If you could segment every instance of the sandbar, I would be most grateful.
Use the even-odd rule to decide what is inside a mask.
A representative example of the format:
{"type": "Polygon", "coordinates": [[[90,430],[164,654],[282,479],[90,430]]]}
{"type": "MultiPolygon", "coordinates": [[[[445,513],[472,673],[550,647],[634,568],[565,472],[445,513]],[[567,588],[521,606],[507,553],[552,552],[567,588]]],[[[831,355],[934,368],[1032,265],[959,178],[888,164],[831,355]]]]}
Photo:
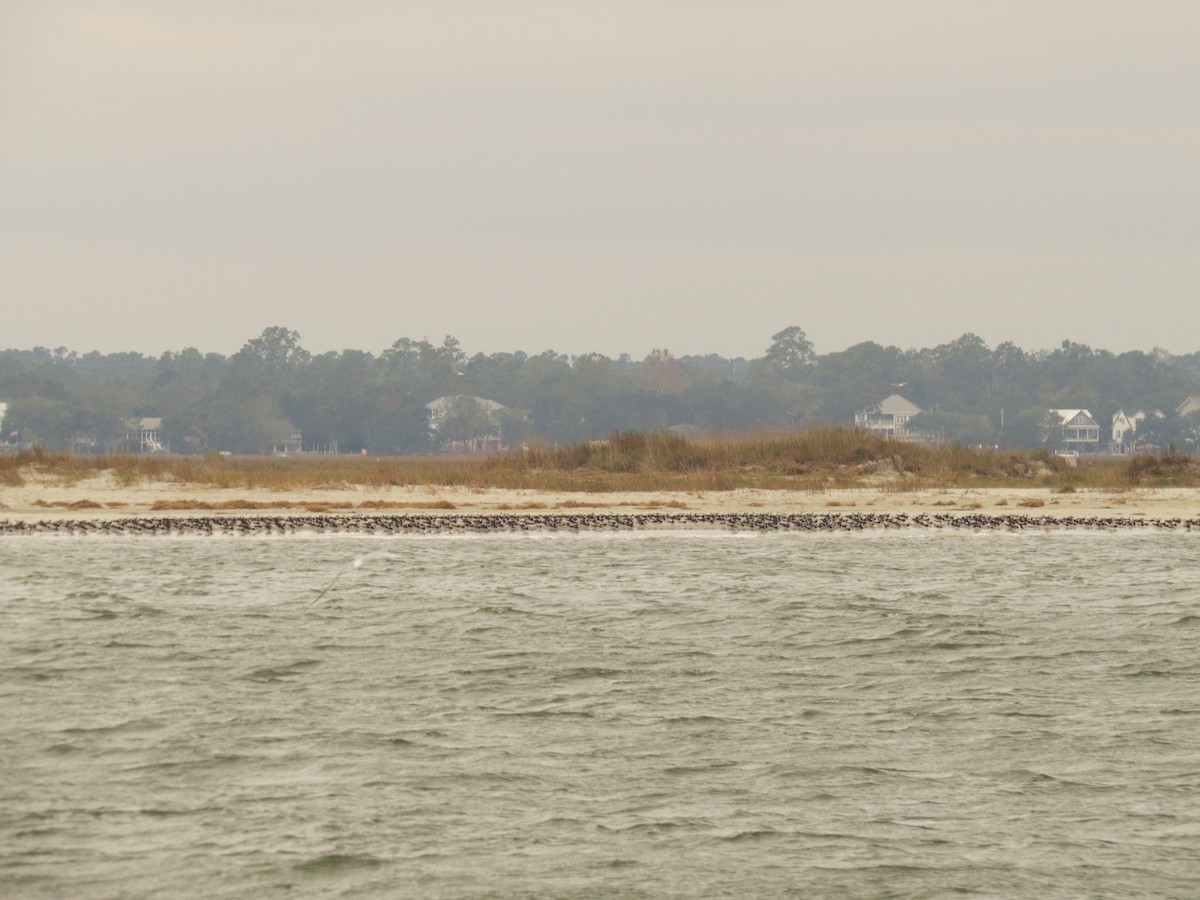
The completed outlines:
{"type": "Polygon", "coordinates": [[[711,514],[964,516],[1020,516],[1032,519],[1108,518],[1162,520],[1200,520],[1200,488],[1137,488],[1120,491],[1081,490],[1064,492],[1038,487],[1002,488],[959,487],[911,490],[869,486],[818,491],[756,490],[685,492],[556,492],[456,486],[414,485],[375,488],[356,485],[294,490],[224,487],[147,480],[131,484],[118,483],[109,472],[67,484],[52,478],[27,478],[22,485],[0,486],[0,521],[33,523],[39,521],[125,519],[142,517],[301,516],[310,514],[460,516],[467,515],[636,514],[649,512],[711,514]]]}

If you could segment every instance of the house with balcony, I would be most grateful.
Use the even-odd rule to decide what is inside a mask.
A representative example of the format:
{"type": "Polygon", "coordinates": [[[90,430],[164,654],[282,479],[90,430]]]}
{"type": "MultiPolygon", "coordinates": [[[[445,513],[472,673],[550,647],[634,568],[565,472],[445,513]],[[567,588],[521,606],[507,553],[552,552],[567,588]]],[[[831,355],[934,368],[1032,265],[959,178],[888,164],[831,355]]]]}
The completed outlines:
{"type": "Polygon", "coordinates": [[[486,398],[463,395],[442,396],[425,405],[428,412],[428,426],[433,446],[443,453],[481,453],[501,451],[508,448],[501,432],[504,417],[509,414],[521,415],[501,404],[486,398]]]}
{"type": "Polygon", "coordinates": [[[1053,440],[1061,445],[1062,450],[1071,453],[1094,453],[1100,448],[1100,426],[1087,409],[1050,409],[1044,422],[1047,440],[1053,440]]]}
{"type": "Polygon", "coordinates": [[[141,453],[166,453],[169,449],[163,439],[161,416],[123,419],[124,433],[124,446],[128,452],[141,453]]]}
{"type": "Polygon", "coordinates": [[[856,413],[855,418],[855,427],[879,436],[907,442],[915,442],[929,440],[929,435],[917,429],[911,428],[909,423],[912,418],[924,412],[922,408],[898,394],[892,394],[874,406],[856,413]]]}

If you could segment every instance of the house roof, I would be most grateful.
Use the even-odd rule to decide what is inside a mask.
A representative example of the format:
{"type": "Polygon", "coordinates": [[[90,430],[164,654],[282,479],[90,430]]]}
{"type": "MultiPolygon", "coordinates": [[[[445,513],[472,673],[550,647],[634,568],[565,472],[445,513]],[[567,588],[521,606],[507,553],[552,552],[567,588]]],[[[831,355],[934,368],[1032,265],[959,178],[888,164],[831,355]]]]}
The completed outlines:
{"type": "Polygon", "coordinates": [[[426,408],[436,415],[442,413],[456,401],[465,397],[471,400],[489,412],[505,409],[504,405],[492,400],[479,397],[467,397],[467,395],[453,395],[440,397],[426,404],[426,408]]]}
{"type": "Polygon", "coordinates": [[[1088,424],[1097,425],[1090,412],[1086,409],[1080,409],[1051,409],[1048,413],[1056,415],[1062,420],[1060,424],[1067,425],[1072,423],[1081,415],[1086,417],[1087,422],[1077,424],[1088,424]]]}
{"type": "Polygon", "coordinates": [[[145,430],[149,431],[162,429],[162,417],[135,417],[123,419],[121,424],[128,430],[145,430]]]}
{"type": "Polygon", "coordinates": [[[1176,408],[1176,415],[1187,415],[1200,409],[1200,396],[1189,396],[1176,408]]]}
{"type": "Polygon", "coordinates": [[[897,394],[891,394],[877,405],[880,413],[888,415],[904,414],[915,415],[922,413],[923,409],[905,398],[897,394]]]}

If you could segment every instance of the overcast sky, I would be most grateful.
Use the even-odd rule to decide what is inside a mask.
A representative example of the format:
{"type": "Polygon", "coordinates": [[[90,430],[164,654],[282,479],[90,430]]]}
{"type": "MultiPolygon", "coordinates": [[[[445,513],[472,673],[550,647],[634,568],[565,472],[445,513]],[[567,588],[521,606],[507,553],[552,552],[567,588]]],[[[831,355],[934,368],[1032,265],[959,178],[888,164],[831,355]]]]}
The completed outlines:
{"type": "Polygon", "coordinates": [[[1110,349],[1200,351],[1200,2],[794,0],[3,0],[0,13],[0,346],[157,353],[189,346],[228,354],[271,324],[298,330],[308,350],[384,349],[397,338],[457,336],[467,351],[672,352],[760,356],[780,328],[799,324],[822,353],[867,340],[904,347],[940,344],[968,331],[1035,350],[1068,339],[1110,349]]]}

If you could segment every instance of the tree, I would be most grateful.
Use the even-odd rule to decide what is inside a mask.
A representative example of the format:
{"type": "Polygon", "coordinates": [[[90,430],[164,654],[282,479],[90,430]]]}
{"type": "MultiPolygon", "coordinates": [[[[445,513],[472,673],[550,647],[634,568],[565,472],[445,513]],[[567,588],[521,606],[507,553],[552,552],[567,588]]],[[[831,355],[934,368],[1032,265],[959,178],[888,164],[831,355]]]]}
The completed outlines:
{"type": "Polygon", "coordinates": [[[1041,442],[1051,449],[1058,450],[1064,448],[1064,431],[1063,427],[1065,423],[1063,416],[1054,410],[1049,410],[1044,415],[1041,426],[1041,442]]]}
{"type": "Polygon", "coordinates": [[[1149,444],[1161,447],[1173,446],[1182,451],[1192,453],[1200,449],[1200,411],[1184,416],[1177,416],[1162,418],[1150,417],[1139,423],[1134,436],[1136,445],[1149,444]]]}
{"type": "Polygon", "coordinates": [[[265,329],[260,336],[247,342],[235,357],[256,363],[266,371],[277,374],[308,362],[311,354],[300,346],[300,334],[281,326],[273,326],[265,329]]]}
{"type": "MultiPolygon", "coordinates": [[[[828,424],[844,424],[852,421],[856,412],[875,404],[903,387],[904,356],[895,346],[885,347],[873,342],[864,342],[841,351],[823,356],[813,372],[813,381],[824,389],[821,395],[821,418],[828,424]]],[[[927,399],[917,396],[913,401],[929,403],[927,399]]]]}
{"type": "Polygon", "coordinates": [[[815,361],[815,355],[812,343],[808,340],[804,331],[799,326],[790,326],[772,336],[772,343],[765,355],[765,360],[790,377],[797,375],[806,367],[815,361]]]}
{"type": "Polygon", "coordinates": [[[69,447],[74,435],[85,427],[83,410],[70,400],[32,396],[19,399],[10,404],[4,422],[5,430],[23,444],[35,444],[46,447],[69,447]]]}
{"type": "Polygon", "coordinates": [[[684,370],[669,350],[664,348],[652,350],[642,363],[640,373],[640,378],[650,392],[657,394],[678,394],[683,392],[690,383],[684,370]]]}
{"type": "Polygon", "coordinates": [[[364,426],[368,449],[377,454],[414,453],[426,451],[429,446],[428,411],[424,404],[400,392],[384,390],[374,390],[369,393],[370,406],[364,426]]]}
{"type": "Polygon", "coordinates": [[[488,410],[476,398],[465,396],[453,397],[437,426],[437,438],[444,443],[459,441],[466,443],[488,436],[496,431],[488,410]]]}

